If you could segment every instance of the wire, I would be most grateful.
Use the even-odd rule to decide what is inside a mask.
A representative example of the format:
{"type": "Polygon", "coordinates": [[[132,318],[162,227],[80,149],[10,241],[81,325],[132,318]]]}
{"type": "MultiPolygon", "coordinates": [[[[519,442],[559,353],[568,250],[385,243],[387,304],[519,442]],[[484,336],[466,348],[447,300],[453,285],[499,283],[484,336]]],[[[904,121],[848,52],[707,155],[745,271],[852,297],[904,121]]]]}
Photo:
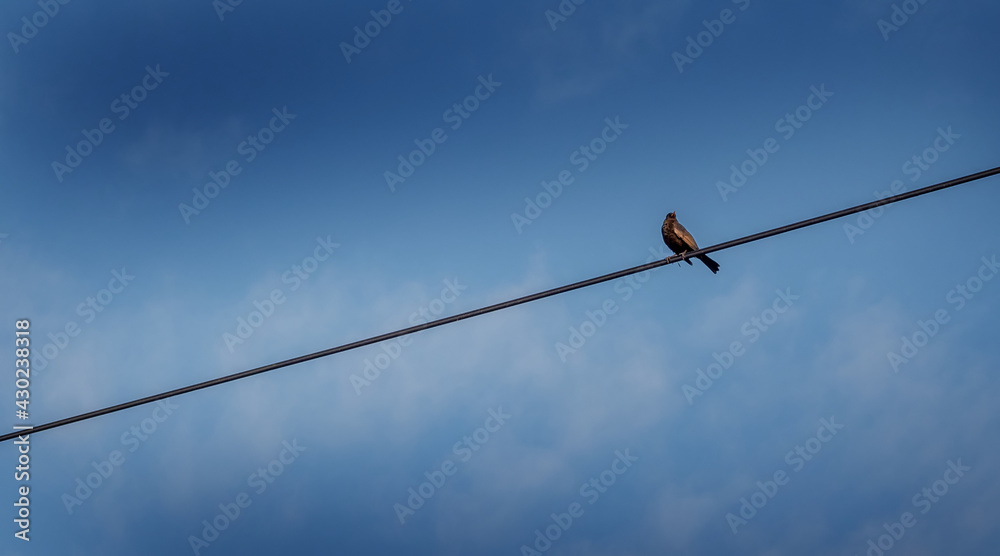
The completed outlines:
{"type": "Polygon", "coordinates": [[[20,435],[40,432],[199,390],[339,353],[508,308],[598,284],[681,261],[699,255],[727,249],[890,204],[1000,174],[1000,166],[992,169],[983,171],[893,196],[772,229],[686,253],[684,257],[674,255],[660,261],[653,262],[555,288],[373,337],[206,381],[36,426],[29,430],[14,432],[0,436],[0,442],[16,438],[20,435]]]}

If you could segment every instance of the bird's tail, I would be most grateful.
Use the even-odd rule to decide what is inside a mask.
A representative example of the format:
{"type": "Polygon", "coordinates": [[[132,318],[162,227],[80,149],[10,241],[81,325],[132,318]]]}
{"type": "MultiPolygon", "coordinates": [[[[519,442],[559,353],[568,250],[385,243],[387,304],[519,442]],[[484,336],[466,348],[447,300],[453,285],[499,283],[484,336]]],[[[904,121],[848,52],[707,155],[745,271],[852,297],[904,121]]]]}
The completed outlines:
{"type": "Polygon", "coordinates": [[[715,261],[706,255],[702,254],[703,255],[698,255],[698,259],[702,261],[714,274],[719,271],[720,265],[715,261]]]}

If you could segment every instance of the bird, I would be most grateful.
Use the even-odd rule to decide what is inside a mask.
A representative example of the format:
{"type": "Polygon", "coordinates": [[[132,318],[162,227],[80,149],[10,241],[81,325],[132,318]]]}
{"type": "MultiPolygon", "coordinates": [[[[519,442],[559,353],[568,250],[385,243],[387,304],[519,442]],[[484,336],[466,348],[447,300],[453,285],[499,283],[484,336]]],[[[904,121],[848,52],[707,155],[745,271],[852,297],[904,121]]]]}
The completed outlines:
{"type": "MultiPolygon", "coordinates": [[[[664,243],[676,254],[680,255],[690,265],[694,264],[683,255],[689,251],[700,249],[699,248],[693,236],[677,221],[675,212],[670,212],[666,217],[661,228],[662,236],[664,243]]],[[[705,254],[700,254],[696,257],[703,262],[714,274],[718,272],[720,265],[705,254]]]]}

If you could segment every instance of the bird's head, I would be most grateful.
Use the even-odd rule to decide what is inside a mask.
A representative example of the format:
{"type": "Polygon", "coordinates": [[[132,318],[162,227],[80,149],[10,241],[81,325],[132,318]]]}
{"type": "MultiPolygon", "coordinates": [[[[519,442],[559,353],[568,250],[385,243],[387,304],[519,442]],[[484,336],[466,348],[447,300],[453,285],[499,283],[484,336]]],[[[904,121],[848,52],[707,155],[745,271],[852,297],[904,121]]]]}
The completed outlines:
{"type": "Polygon", "coordinates": [[[671,212],[667,214],[666,218],[669,219],[676,219],[676,214],[675,212],[671,212]]]}

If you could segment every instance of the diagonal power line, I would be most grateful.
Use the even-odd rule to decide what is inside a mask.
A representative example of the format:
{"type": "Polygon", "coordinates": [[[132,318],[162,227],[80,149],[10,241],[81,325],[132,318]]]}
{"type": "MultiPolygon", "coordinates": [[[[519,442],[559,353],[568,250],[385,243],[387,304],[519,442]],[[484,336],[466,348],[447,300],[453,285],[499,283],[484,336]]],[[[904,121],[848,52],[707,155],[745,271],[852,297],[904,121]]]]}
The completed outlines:
{"type": "MultiPolygon", "coordinates": [[[[534,301],[609,281],[681,261],[679,254],[664,259],[499,303],[403,329],[286,360],[232,374],[123,403],[36,426],[31,429],[0,435],[0,442],[16,438],[20,435],[48,430],[195,391],[354,349],[534,301]]],[[[727,249],[861,212],[1000,174],[1000,166],[990,169],[893,196],[782,226],[687,253],[686,258],[727,249]]]]}

